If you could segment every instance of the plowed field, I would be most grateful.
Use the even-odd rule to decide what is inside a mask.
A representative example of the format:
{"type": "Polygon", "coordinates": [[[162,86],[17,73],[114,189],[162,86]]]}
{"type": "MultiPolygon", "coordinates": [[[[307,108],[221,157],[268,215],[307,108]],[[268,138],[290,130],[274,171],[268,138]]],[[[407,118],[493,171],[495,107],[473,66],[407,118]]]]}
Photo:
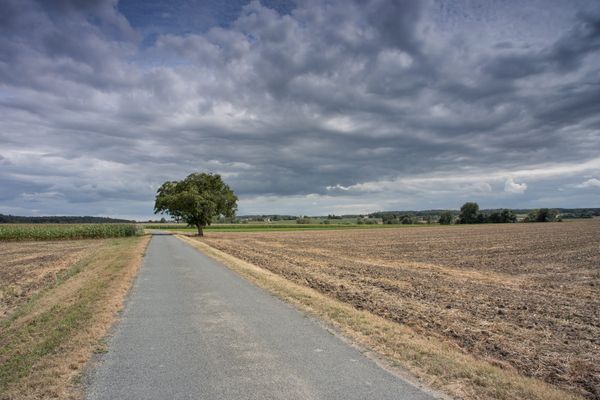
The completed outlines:
{"type": "Polygon", "coordinates": [[[407,228],[374,230],[246,233],[211,233],[203,239],[207,244],[330,296],[398,323],[407,325],[424,335],[436,336],[453,343],[464,351],[487,360],[494,364],[546,382],[593,399],[600,399],[600,219],[579,222],[407,228]]]}

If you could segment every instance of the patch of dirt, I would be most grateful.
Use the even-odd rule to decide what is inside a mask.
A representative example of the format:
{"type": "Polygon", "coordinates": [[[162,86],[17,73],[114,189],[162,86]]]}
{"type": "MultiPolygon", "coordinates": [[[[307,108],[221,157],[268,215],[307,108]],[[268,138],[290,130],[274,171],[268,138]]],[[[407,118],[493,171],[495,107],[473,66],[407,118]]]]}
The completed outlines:
{"type": "Polygon", "coordinates": [[[406,325],[426,336],[437,336],[452,343],[464,352],[477,356],[503,368],[515,370],[523,375],[541,379],[557,387],[594,399],[600,399],[600,220],[562,223],[464,226],[365,230],[241,233],[212,233],[200,240],[218,249],[332,297],[395,322],[406,325]]]}
{"type": "Polygon", "coordinates": [[[0,321],[10,316],[15,309],[26,302],[36,293],[55,282],[59,275],[65,271],[85,256],[90,254],[105,242],[101,240],[77,240],[75,241],[52,241],[42,242],[38,241],[24,242],[0,242],[0,321]]]}

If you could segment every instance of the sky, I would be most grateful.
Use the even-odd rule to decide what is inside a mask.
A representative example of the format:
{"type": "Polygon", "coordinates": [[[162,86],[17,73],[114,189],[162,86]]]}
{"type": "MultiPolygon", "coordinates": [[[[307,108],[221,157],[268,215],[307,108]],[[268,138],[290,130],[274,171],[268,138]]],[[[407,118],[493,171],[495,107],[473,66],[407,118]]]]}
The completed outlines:
{"type": "Polygon", "coordinates": [[[152,218],[155,191],[166,180],[179,180],[193,172],[218,172],[239,197],[239,214],[281,214],[302,215],[355,214],[386,210],[458,209],[465,201],[476,201],[483,208],[600,207],[600,2],[594,0],[484,1],[396,1],[374,0],[355,1],[81,0],[1,0],[0,5],[0,213],[18,215],[93,215],[143,219],[152,218]]]}

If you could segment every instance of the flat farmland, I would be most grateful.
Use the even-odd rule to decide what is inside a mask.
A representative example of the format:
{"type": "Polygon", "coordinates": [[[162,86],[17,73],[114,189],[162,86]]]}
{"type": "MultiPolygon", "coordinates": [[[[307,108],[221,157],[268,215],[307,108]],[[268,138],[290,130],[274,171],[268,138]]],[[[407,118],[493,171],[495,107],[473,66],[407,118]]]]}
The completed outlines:
{"type": "Polygon", "coordinates": [[[134,236],[106,239],[35,241],[0,241],[0,399],[40,399],[55,398],[76,400],[82,398],[80,380],[86,363],[94,352],[103,351],[102,338],[112,323],[135,276],[149,237],[134,236]]]}
{"type": "Polygon", "coordinates": [[[412,329],[423,337],[435,337],[452,344],[461,352],[472,355],[502,369],[544,381],[557,388],[592,399],[600,399],[600,219],[561,223],[485,225],[368,230],[238,233],[211,233],[201,240],[211,246],[297,283],[314,289],[330,297],[412,329]]]}
{"type": "Polygon", "coordinates": [[[80,260],[98,249],[104,242],[96,240],[74,240],[72,241],[50,241],[8,242],[0,241],[0,320],[11,314],[15,309],[26,302],[39,291],[56,282],[66,271],[80,260]]]}

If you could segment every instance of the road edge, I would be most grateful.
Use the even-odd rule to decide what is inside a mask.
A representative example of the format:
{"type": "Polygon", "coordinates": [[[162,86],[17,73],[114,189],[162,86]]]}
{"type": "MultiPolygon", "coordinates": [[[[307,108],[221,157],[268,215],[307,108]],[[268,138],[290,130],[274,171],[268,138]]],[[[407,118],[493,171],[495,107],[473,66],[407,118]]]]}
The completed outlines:
{"type": "Polygon", "coordinates": [[[411,371],[385,357],[385,356],[357,341],[345,332],[342,326],[333,320],[325,318],[313,308],[309,306],[304,302],[298,301],[297,296],[305,299],[312,298],[321,304],[335,303],[339,307],[351,310],[359,314],[367,313],[356,310],[338,301],[330,299],[314,290],[296,284],[269,271],[230,255],[186,235],[175,234],[176,237],[211,259],[220,263],[254,285],[283,302],[290,305],[345,343],[354,348],[374,362],[381,368],[410,385],[440,400],[454,400],[451,396],[429,386],[411,371]],[[293,290],[284,292],[275,289],[260,278],[265,278],[272,283],[293,290]]]}
{"type": "Polygon", "coordinates": [[[583,398],[553,387],[543,381],[521,375],[511,370],[502,368],[463,352],[458,347],[437,337],[416,332],[409,327],[397,324],[363,310],[358,310],[350,305],[328,297],[311,288],[297,284],[265,269],[235,257],[202,242],[201,238],[176,234],[175,236],[209,257],[217,261],[264,290],[310,316],[342,340],[355,347],[377,363],[381,367],[410,384],[440,399],[492,399],[511,400],[515,399],[556,400],[583,400],[583,398]]]}

